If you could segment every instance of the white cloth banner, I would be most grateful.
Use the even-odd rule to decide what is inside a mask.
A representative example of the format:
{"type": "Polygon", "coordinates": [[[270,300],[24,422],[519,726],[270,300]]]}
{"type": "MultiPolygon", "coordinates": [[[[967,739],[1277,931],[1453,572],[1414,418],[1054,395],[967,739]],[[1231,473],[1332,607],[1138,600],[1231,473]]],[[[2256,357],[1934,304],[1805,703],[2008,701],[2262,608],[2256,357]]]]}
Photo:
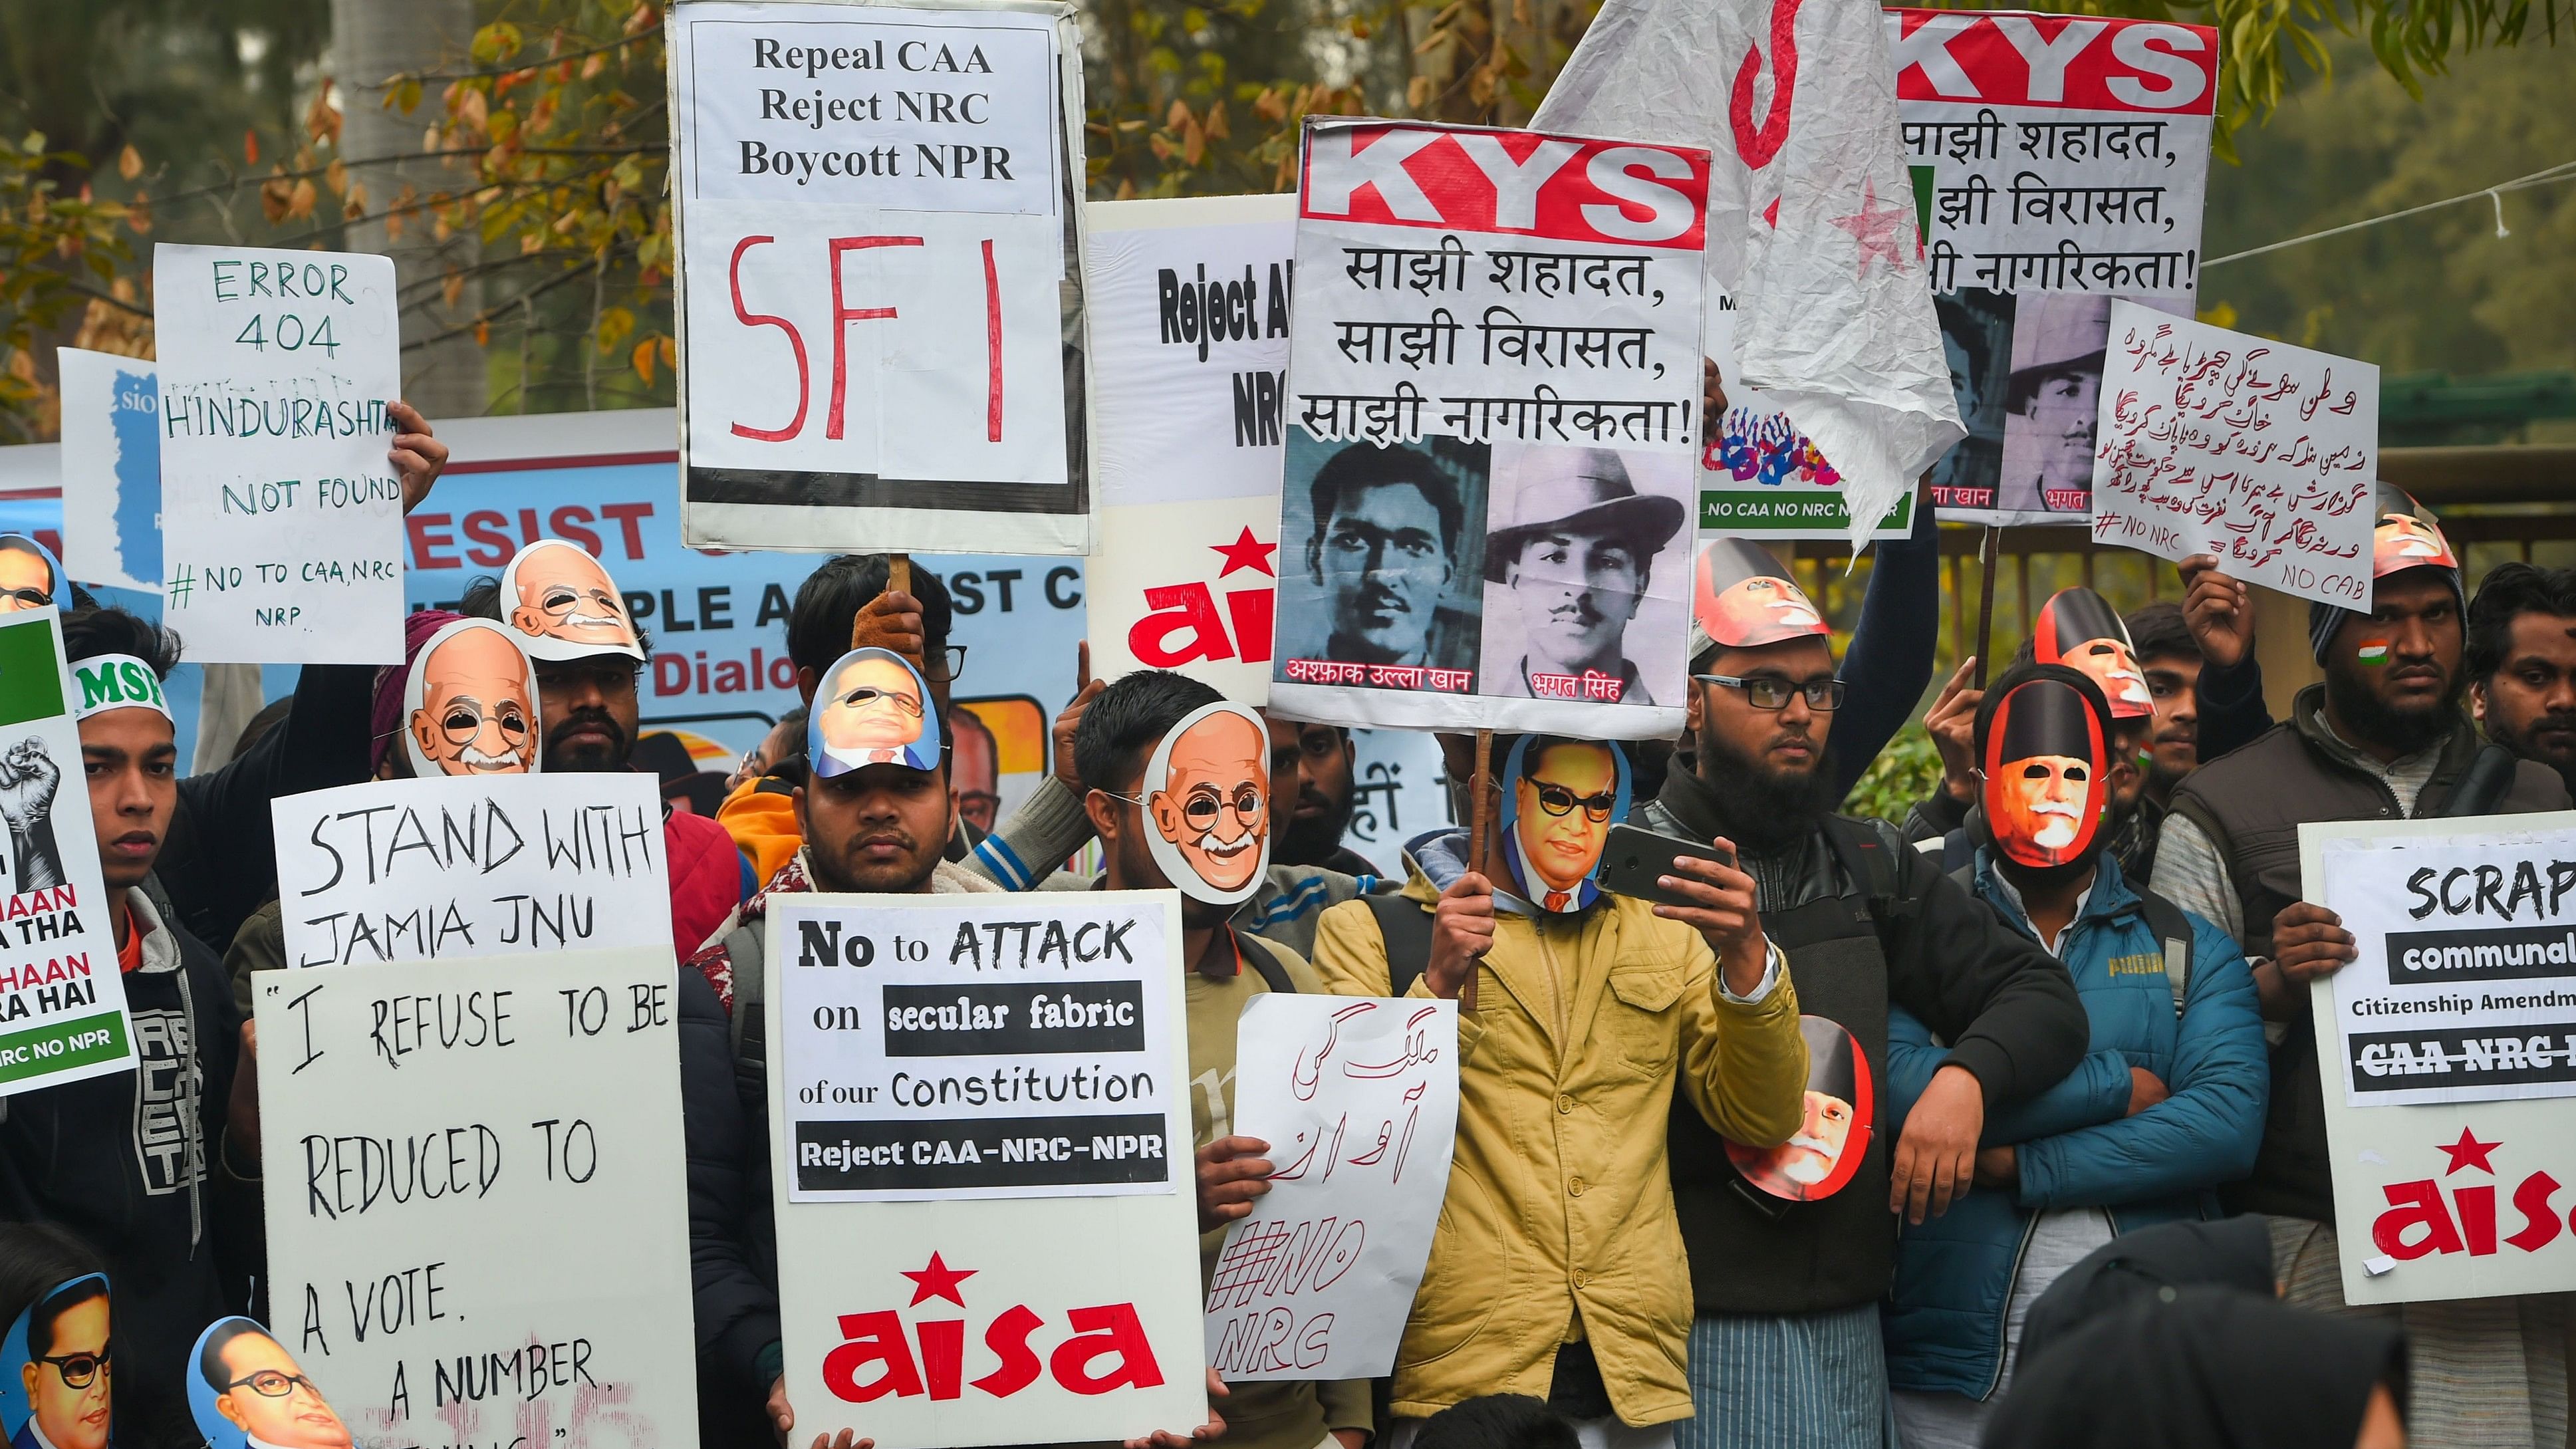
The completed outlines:
{"type": "Polygon", "coordinates": [[[2567,1223],[2576,1198],[2576,1019],[2576,812],[2501,817],[2301,825],[2302,896],[2335,911],[2355,938],[2358,959],[2310,988],[2345,1297],[2355,1304],[2558,1293],[2576,1289],[2576,1234],[2567,1223]]]}
{"type": "Polygon", "coordinates": [[[2229,331],[2125,301],[2114,301],[2100,404],[2092,501],[2093,539],[2177,560],[2208,552],[2234,577],[2312,600],[2366,611],[2371,597],[2379,387],[2376,366],[2229,331]]]}
{"type": "Polygon", "coordinates": [[[1447,1187],[1459,1104],[1456,1002],[1269,994],[1248,1002],[1238,1025],[1236,1132],[1269,1143],[1271,1190],[1229,1232],[1213,1273],[1206,1302],[1209,1363],[1222,1380],[1355,1379],[1388,1375],[1424,1269],[1447,1187]]]}
{"type": "Polygon", "coordinates": [[[1703,275],[1699,262],[1707,154],[1692,149],[1467,128],[1310,118],[1306,128],[1279,552],[1292,563],[1280,582],[1270,703],[1292,718],[1417,728],[1542,730],[1604,738],[1661,738],[1680,728],[1694,463],[1698,453],[1703,275]]]}
{"type": "Polygon", "coordinates": [[[165,621],[184,636],[193,662],[398,664],[402,658],[402,498],[389,453],[401,383],[394,269],[383,256],[161,243],[154,252],[164,537],[178,541],[165,558],[165,621]]]}
{"type": "Polygon", "coordinates": [[[680,373],[685,536],[692,545],[744,548],[1079,553],[1089,544],[1089,507],[1068,459],[1064,303],[1068,201],[1081,184],[1079,57],[1062,4],[953,8],[712,0],[674,8],[669,27],[676,212],[680,237],[680,373]]]}
{"type": "Polygon", "coordinates": [[[114,913],[104,886],[79,735],[72,712],[80,686],[65,673],[58,613],[51,608],[0,613],[0,824],[5,824],[7,848],[0,856],[0,1096],[133,1069],[136,1055],[113,927],[114,913]]]}
{"type": "Polygon", "coordinates": [[[287,961],[298,967],[608,948],[672,949],[667,861],[656,781],[643,773],[422,778],[368,783],[278,798],[272,805],[287,961]]]}
{"type": "Polygon", "coordinates": [[[1296,198],[1283,195],[1090,203],[1088,211],[1088,295],[1093,387],[1091,429],[1102,529],[1085,571],[1094,675],[1109,680],[1140,668],[1172,668],[1205,681],[1241,704],[1264,704],[1269,686],[1276,574],[1302,564],[1277,556],[1296,198]]]}
{"type": "Polygon", "coordinates": [[[262,972],[253,999],[263,1056],[261,1111],[272,1330],[320,1385],[360,1445],[667,1444],[695,1442],[696,1382],[673,957],[663,948],[262,972]]]}
{"type": "Polygon", "coordinates": [[[765,952],[769,1077],[785,1375],[800,1437],[851,1428],[884,1444],[926,1449],[1048,1440],[1120,1440],[1199,1426],[1207,1417],[1197,1252],[1177,892],[1020,895],[789,895],[772,901],[765,952]]]}
{"type": "Polygon", "coordinates": [[[1733,297],[1742,376],[1725,380],[1764,390],[1841,477],[1855,546],[1963,434],[1924,278],[1908,169],[1899,151],[1895,77],[1876,8],[1795,0],[1608,0],[1531,121],[1533,129],[1631,136],[1707,148],[1717,159],[1709,177],[1708,294],[1733,297]]]}
{"type": "Polygon", "coordinates": [[[163,590],[158,385],[153,361],[63,347],[57,353],[61,406],[63,545],[61,563],[66,574],[81,581],[155,594],[163,590]]]}
{"type": "Polygon", "coordinates": [[[1946,519],[1995,524],[2082,524],[2089,514],[2095,392],[2103,390],[2103,343],[2113,294],[2189,318],[2196,289],[2204,194],[2217,92],[2218,38],[2214,28],[2166,22],[2025,13],[1890,9],[1885,29],[1895,57],[1903,142],[1923,198],[1928,267],[1968,440],[1944,458],[1934,478],[1934,499],[1946,519]]]}

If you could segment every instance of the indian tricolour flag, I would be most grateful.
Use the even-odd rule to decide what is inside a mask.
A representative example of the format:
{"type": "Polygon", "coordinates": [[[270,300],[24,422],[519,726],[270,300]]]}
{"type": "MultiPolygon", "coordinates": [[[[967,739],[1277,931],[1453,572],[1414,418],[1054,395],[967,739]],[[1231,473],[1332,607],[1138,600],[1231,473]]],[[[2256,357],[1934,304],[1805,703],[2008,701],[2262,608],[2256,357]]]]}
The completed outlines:
{"type": "Polygon", "coordinates": [[[2381,667],[2389,663],[2390,649],[2386,640],[2365,640],[2358,646],[2357,659],[2361,665],[2369,667],[2381,667]]]}

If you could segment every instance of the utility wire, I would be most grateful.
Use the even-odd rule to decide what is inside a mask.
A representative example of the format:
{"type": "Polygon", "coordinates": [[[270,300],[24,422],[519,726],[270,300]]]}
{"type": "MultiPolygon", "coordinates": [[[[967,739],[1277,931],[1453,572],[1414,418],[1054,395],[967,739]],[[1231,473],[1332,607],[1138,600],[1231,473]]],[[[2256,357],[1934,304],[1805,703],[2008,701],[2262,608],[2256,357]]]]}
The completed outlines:
{"type": "Polygon", "coordinates": [[[2202,263],[2203,269],[2296,246],[2477,199],[2488,198],[2495,204],[2498,237],[2509,235],[2502,220],[2501,194],[2576,179],[2576,161],[2569,161],[2520,177],[2450,198],[2357,221],[2208,260],[2202,263]]]}

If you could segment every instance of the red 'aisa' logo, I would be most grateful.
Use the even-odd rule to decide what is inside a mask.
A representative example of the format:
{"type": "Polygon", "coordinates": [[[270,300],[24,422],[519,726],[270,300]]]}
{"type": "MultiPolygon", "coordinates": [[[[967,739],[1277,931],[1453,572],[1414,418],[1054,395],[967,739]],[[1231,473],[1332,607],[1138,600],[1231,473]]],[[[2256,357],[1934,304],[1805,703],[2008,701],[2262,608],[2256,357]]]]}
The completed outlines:
{"type": "MultiPolygon", "coordinates": [[[[2552,1199],[2562,1185],[2546,1171],[2532,1171],[2514,1186],[2508,1203],[2521,1220],[2517,1231],[2500,1238],[2497,1206],[2498,1186],[2491,1182],[2452,1185],[2447,1203],[2441,1180],[2430,1178],[2382,1185],[2390,1207],[2373,1222],[2372,1237],[2380,1252],[2403,1261],[2433,1254],[2466,1253],[2473,1257],[2498,1254],[2500,1242],[2525,1253],[2538,1252],[2568,1229],[2552,1199]]],[[[2482,1141],[2465,1127],[2457,1143],[2436,1145],[2451,1158],[2444,1179],[2465,1169],[2496,1175],[2489,1158],[2503,1143],[2482,1141]]]]}
{"type": "MultiPolygon", "coordinates": [[[[963,1319],[916,1319],[909,1339],[901,1312],[889,1310],[840,1315],[837,1323],[846,1341],[826,1354],[821,1372],[827,1390],[844,1401],[863,1404],[887,1396],[958,1400],[968,1385],[995,1397],[1011,1397],[1036,1381],[1043,1370],[1070,1392],[1094,1396],[1120,1388],[1152,1388],[1165,1381],[1132,1302],[1073,1308],[1065,1315],[1071,1333],[1042,1358],[1030,1340],[1047,1321],[1023,1303],[1004,1310],[984,1327],[981,1344],[997,1365],[972,1381],[964,1379],[967,1322],[963,1319]],[[1101,1359],[1114,1359],[1104,1371],[1093,1371],[1101,1359]]],[[[935,1251],[924,1270],[902,1272],[916,1284],[908,1308],[941,1297],[964,1308],[959,1285],[977,1271],[950,1269],[935,1251]]]]}
{"type": "MultiPolygon", "coordinates": [[[[1145,605],[1151,611],[1132,626],[1128,638],[1130,652],[1147,667],[1173,669],[1197,660],[1221,661],[1239,657],[1246,664],[1268,663],[1272,656],[1274,584],[1225,592],[1226,615],[1220,618],[1210,586],[1202,581],[1145,589],[1145,605]]],[[[1239,570],[1253,570],[1276,579],[1270,559],[1278,545],[1258,543],[1247,526],[1233,543],[1207,546],[1227,560],[1219,581],[1239,570]]]]}

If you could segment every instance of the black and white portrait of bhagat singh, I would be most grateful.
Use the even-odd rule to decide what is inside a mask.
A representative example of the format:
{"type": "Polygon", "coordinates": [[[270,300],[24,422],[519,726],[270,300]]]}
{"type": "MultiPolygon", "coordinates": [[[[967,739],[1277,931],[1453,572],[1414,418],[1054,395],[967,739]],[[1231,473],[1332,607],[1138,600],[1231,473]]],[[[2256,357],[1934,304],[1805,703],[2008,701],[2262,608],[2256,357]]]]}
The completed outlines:
{"type": "Polygon", "coordinates": [[[1483,563],[1488,590],[1479,681],[1483,693],[1515,697],[1568,698],[1650,705],[1659,686],[1669,698],[1679,698],[1689,538],[1683,536],[1696,469],[1689,455],[1533,446],[1497,442],[1492,449],[1492,514],[1483,563]]]}

